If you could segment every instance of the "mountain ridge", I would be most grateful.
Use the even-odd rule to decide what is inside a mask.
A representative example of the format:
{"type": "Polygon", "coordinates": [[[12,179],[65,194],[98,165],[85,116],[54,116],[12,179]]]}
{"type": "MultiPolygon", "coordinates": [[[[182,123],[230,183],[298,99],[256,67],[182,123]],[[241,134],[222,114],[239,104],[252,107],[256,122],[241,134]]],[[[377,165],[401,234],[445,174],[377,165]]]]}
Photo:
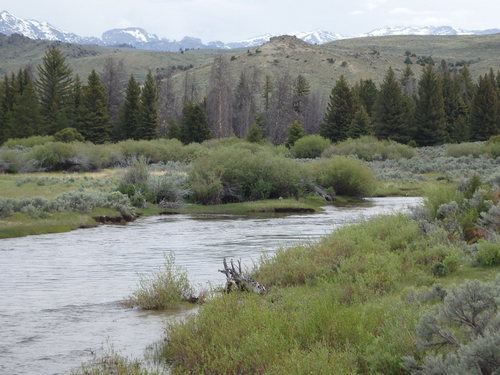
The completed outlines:
{"type": "MultiPolygon", "coordinates": [[[[32,39],[57,40],[68,43],[85,44],[95,44],[101,46],[128,46],[139,49],[174,52],[181,50],[194,49],[225,49],[223,50],[257,47],[267,42],[273,37],[279,35],[266,34],[234,42],[211,41],[204,43],[200,38],[187,36],[178,41],[160,37],[139,27],[117,28],[105,31],[100,38],[94,37],[85,37],[58,29],[47,22],[42,22],[35,20],[28,20],[17,17],[3,10],[0,14],[0,33],[8,35],[16,33],[32,39]]],[[[348,36],[323,30],[316,30],[303,32],[299,31],[288,33],[310,44],[324,44],[338,40],[365,37],[400,35],[480,35],[500,33],[500,29],[474,30],[467,30],[446,26],[392,26],[373,30],[367,33],[354,36],[348,36]]]]}

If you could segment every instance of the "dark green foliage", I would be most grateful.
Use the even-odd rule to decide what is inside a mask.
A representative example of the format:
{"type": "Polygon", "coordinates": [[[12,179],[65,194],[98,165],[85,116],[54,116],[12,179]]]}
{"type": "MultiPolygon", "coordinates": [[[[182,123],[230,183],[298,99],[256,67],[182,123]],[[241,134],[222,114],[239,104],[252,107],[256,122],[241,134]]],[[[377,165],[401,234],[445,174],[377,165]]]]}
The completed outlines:
{"type": "Polygon", "coordinates": [[[78,132],[75,128],[65,128],[56,133],[55,133],[53,137],[55,141],[68,143],[73,142],[81,142],[85,141],[83,135],[78,132]]]}
{"type": "Polygon", "coordinates": [[[349,138],[357,138],[361,136],[371,134],[371,120],[368,114],[363,105],[360,105],[355,113],[349,128],[348,134],[349,138]]]}
{"type": "Polygon", "coordinates": [[[137,129],[139,128],[140,118],[140,102],[141,90],[139,85],[132,74],[131,74],[126,91],[124,104],[121,110],[121,139],[137,139],[137,129]]]}
{"type": "Polygon", "coordinates": [[[366,80],[361,80],[355,85],[353,89],[356,96],[360,104],[364,106],[366,111],[371,118],[372,118],[378,94],[378,90],[374,82],[370,79],[366,80]]]}
{"type": "Polygon", "coordinates": [[[427,146],[445,143],[446,135],[446,118],[444,106],[442,83],[441,79],[434,69],[432,65],[428,65],[425,69],[419,81],[419,94],[417,102],[416,115],[417,128],[415,136],[416,143],[422,146],[427,146]]]}
{"type": "Polygon", "coordinates": [[[299,115],[303,114],[306,108],[308,101],[310,90],[310,86],[309,84],[303,75],[299,74],[296,79],[294,83],[293,90],[293,108],[295,112],[299,115]]]}
{"type": "Polygon", "coordinates": [[[498,99],[496,89],[491,80],[487,75],[480,77],[472,102],[471,109],[471,140],[486,140],[493,135],[498,134],[498,99]]]}
{"type": "Polygon", "coordinates": [[[106,107],[106,101],[105,90],[98,77],[98,76],[94,69],[89,76],[87,84],[83,89],[82,96],[82,107],[83,111],[79,129],[86,139],[94,143],[102,143],[109,142],[111,139],[112,125],[106,107]]]}
{"type": "Polygon", "coordinates": [[[196,142],[200,143],[212,137],[211,136],[210,127],[205,113],[200,105],[190,102],[183,108],[181,122],[181,141],[185,144],[196,142]]]}
{"type": "Polygon", "coordinates": [[[144,139],[149,140],[157,138],[158,130],[158,99],[157,88],[150,70],[146,76],[146,80],[141,91],[139,117],[139,125],[136,130],[135,137],[137,139],[144,139]]]}
{"type": "Polygon", "coordinates": [[[247,141],[253,143],[258,143],[262,142],[263,138],[262,129],[259,125],[255,124],[251,126],[247,135],[246,138],[247,141]]]}
{"type": "Polygon", "coordinates": [[[176,139],[181,140],[182,137],[181,128],[178,123],[178,122],[172,119],[168,122],[167,137],[170,139],[176,139]]]}
{"type": "Polygon", "coordinates": [[[320,127],[320,135],[334,142],[342,141],[348,138],[349,128],[353,118],[355,110],[355,100],[352,92],[348,84],[343,75],[341,75],[331,93],[330,98],[324,120],[320,127]]]}
{"type": "Polygon", "coordinates": [[[378,138],[389,139],[402,143],[407,143],[411,138],[411,130],[406,122],[407,118],[405,103],[400,84],[396,79],[393,69],[389,68],[380,89],[375,111],[375,133],[378,138]]]}
{"type": "Polygon", "coordinates": [[[490,242],[482,240],[477,243],[478,248],[476,258],[479,264],[485,266],[500,266],[500,242],[490,242]]]}
{"type": "Polygon", "coordinates": [[[53,133],[65,127],[68,115],[67,112],[70,101],[72,81],[71,70],[66,63],[65,58],[60,50],[53,46],[47,51],[42,60],[42,64],[38,66],[38,77],[37,86],[39,94],[41,106],[41,111],[45,126],[42,134],[53,133]]]}
{"type": "Polygon", "coordinates": [[[293,121],[295,122],[291,123],[288,129],[287,142],[286,140],[285,146],[288,148],[292,148],[295,143],[295,142],[301,138],[305,135],[303,126],[297,121],[293,121]]]}

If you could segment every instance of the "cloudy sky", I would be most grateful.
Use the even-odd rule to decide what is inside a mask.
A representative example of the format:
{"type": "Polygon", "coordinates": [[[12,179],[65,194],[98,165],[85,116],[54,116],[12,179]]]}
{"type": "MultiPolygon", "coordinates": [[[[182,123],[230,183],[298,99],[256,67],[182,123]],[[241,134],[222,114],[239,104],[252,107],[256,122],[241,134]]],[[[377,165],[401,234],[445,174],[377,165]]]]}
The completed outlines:
{"type": "Polygon", "coordinates": [[[227,42],[240,40],[267,33],[280,34],[296,31],[308,31],[320,29],[351,36],[367,32],[384,26],[445,25],[468,29],[500,28],[500,6],[497,0],[420,0],[416,1],[396,0],[306,0],[302,1],[266,0],[2,0],[0,10],[5,10],[19,17],[47,21],[58,28],[86,36],[100,36],[104,31],[114,28],[133,26],[141,27],[150,32],[169,39],[179,39],[186,35],[200,37],[203,41],[220,40],[227,42]]]}

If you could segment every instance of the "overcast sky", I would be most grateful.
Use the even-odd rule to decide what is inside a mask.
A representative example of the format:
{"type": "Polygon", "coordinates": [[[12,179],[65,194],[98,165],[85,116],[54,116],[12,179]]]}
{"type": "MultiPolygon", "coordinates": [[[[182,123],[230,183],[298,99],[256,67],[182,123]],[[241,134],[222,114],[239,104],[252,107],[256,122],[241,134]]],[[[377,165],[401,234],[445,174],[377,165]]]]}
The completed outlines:
{"type": "Polygon", "coordinates": [[[100,36],[104,31],[114,28],[133,26],[142,27],[149,32],[168,39],[179,39],[186,35],[198,37],[205,41],[219,40],[227,42],[240,40],[267,33],[280,34],[296,31],[308,31],[320,29],[350,36],[368,32],[376,28],[387,26],[408,26],[445,25],[468,29],[500,28],[500,5],[498,0],[357,0],[306,0],[302,1],[268,0],[1,0],[0,10],[5,10],[19,17],[48,22],[59,29],[85,36],[100,36]]]}

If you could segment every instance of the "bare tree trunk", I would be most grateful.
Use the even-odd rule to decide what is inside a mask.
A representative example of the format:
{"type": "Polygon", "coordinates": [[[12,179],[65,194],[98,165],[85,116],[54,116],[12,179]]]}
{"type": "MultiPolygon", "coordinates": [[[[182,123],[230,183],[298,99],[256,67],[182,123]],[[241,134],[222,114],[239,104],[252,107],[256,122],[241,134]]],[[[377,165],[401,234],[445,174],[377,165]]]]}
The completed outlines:
{"type": "Polygon", "coordinates": [[[251,291],[263,295],[266,291],[265,287],[247,275],[242,272],[241,262],[242,261],[238,260],[238,267],[236,268],[232,259],[230,263],[231,267],[229,267],[227,263],[226,258],[224,258],[223,263],[224,269],[218,271],[226,275],[226,279],[227,279],[225,291],[227,293],[231,292],[234,288],[241,291],[251,291]]]}

